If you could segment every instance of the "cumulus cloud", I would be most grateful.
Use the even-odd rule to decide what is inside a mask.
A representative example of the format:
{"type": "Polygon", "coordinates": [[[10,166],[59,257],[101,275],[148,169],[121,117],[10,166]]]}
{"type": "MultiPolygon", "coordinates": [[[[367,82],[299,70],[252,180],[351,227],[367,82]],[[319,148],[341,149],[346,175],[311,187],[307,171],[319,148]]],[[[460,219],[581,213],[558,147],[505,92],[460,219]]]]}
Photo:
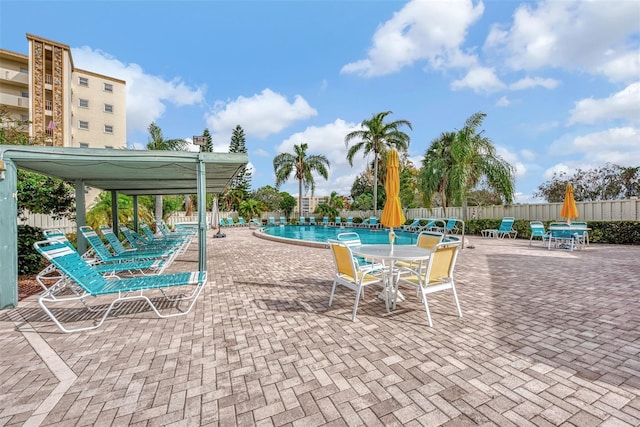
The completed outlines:
{"type": "Polygon", "coordinates": [[[490,93],[505,89],[505,84],[500,81],[492,68],[480,67],[474,67],[468,71],[465,77],[459,80],[453,81],[451,85],[452,90],[457,90],[465,88],[469,88],[478,93],[490,93]]]}
{"type": "Polygon", "coordinates": [[[459,0],[444,2],[436,2],[416,0],[409,2],[376,30],[366,58],[345,65],[342,69],[341,73],[352,73],[363,76],[370,77],[390,74],[417,62],[426,62],[430,67],[437,69],[473,63],[474,59],[462,52],[460,48],[467,34],[468,29],[483,13],[484,7],[481,2],[474,6],[472,0],[459,0]]]}
{"type": "Polygon", "coordinates": [[[506,148],[501,146],[496,146],[496,153],[512,166],[514,167],[515,176],[516,178],[525,176],[527,169],[525,165],[519,158],[517,153],[512,152],[506,148]]]}
{"type": "Polygon", "coordinates": [[[555,79],[549,78],[533,77],[526,77],[509,85],[509,89],[514,90],[520,90],[533,88],[538,86],[543,87],[547,89],[553,89],[559,85],[559,81],[555,79]]]}
{"type": "Polygon", "coordinates": [[[240,96],[234,100],[225,102],[219,101],[208,115],[206,120],[208,125],[215,133],[216,141],[228,141],[234,128],[238,125],[242,126],[247,137],[254,137],[262,139],[281,131],[294,123],[318,115],[316,109],[312,108],[302,96],[296,95],[291,103],[286,97],[267,88],[260,93],[249,97],[240,96]]]}
{"type": "Polygon", "coordinates": [[[511,102],[510,101],[506,96],[502,96],[496,103],[496,106],[501,107],[505,107],[509,106],[511,102]]]}
{"type": "Polygon", "coordinates": [[[640,82],[636,82],[628,86],[621,91],[613,94],[609,98],[599,99],[588,98],[578,101],[571,113],[569,121],[570,125],[579,123],[584,124],[591,124],[620,119],[632,122],[636,122],[640,121],[640,82]]]}
{"type": "MultiPolygon", "coordinates": [[[[293,146],[304,143],[308,145],[307,155],[325,155],[330,162],[329,177],[328,181],[319,176],[314,176],[316,188],[315,195],[320,196],[328,195],[333,191],[343,194],[349,194],[354,180],[366,167],[366,159],[360,156],[355,156],[353,168],[350,166],[346,158],[345,135],[359,128],[359,124],[346,122],[342,119],[338,119],[323,126],[310,126],[303,131],[292,134],[277,147],[277,152],[293,152],[293,146]]],[[[295,196],[298,192],[297,181],[293,180],[288,181],[290,193],[295,196]]]]}
{"type": "Polygon", "coordinates": [[[516,70],[534,70],[546,67],[555,67],[580,71],[585,70],[591,73],[604,75],[612,81],[622,81],[629,82],[635,80],[640,72],[640,61],[637,54],[638,44],[638,4],[633,1],[619,1],[609,4],[592,1],[567,0],[565,1],[543,1],[536,4],[525,3],[516,10],[511,27],[507,28],[495,25],[490,32],[485,42],[484,50],[496,52],[504,56],[506,64],[516,70]]]}
{"type": "Polygon", "coordinates": [[[178,77],[168,81],[158,76],[147,74],[138,64],[125,64],[107,53],[84,46],[80,48],[72,48],[74,64],[77,68],[89,70],[98,70],[105,75],[126,81],[127,125],[127,134],[139,131],[146,131],[150,123],[158,120],[165,112],[167,102],[179,106],[195,105],[202,104],[206,87],[190,87],[178,77]]]}

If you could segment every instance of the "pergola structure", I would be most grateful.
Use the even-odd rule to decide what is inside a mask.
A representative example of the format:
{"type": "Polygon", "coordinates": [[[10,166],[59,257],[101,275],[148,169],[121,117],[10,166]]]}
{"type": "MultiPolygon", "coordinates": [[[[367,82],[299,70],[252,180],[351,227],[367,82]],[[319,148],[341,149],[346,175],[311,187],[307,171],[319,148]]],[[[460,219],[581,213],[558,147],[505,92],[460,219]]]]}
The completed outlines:
{"type": "MultiPolygon", "coordinates": [[[[117,193],[134,196],[134,211],[137,215],[137,195],[197,194],[199,253],[199,270],[206,270],[206,192],[221,194],[229,185],[240,169],[248,163],[248,156],[244,153],[200,153],[176,151],[149,151],[7,145],[0,145],[0,279],[0,309],[17,307],[18,286],[17,279],[17,170],[22,169],[62,179],[74,185],[76,190],[76,220],[78,227],[85,225],[85,186],[111,191],[114,209],[117,209],[117,193]]],[[[78,232],[78,251],[85,252],[86,243],[78,232]]]]}

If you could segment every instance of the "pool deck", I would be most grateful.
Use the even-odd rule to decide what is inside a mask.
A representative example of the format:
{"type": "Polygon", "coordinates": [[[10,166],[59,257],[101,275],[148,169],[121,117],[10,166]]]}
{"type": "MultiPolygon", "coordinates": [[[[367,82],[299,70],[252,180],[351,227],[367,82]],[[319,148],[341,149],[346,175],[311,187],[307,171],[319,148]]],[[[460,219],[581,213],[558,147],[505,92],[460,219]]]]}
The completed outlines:
{"type": "MultiPolygon", "coordinates": [[[[370,290],[359,307],[356,323],[350,322],[354,293],[339,287],[332,307],[327,307],[334,269],[328,249],[283,244],[256,238],[249,228],[225,228],[226,239],[207,239],[209,282],[192,313],[175,319],[159,319],[143,304],[128,305],[95,331],[63,335],[38,306],[35,295],[20,302],[17,309],[0,311],[0,426],[173,425],[403,426],[640,426],[640,246],[592,245],[583,251],[547,250],[538,242],[530,247],[527,240],[469,238],[474,248],[461,250],[455,276],[464,317],[458,319],[450,293],[438,292],[430,299],[434,328],[427,327],[423,305],[413,294],[394,311],[386,314],[384,304],[370,290]]],[[[172,265],[172,271],[197,269],[196,243],[172,265]]]]}

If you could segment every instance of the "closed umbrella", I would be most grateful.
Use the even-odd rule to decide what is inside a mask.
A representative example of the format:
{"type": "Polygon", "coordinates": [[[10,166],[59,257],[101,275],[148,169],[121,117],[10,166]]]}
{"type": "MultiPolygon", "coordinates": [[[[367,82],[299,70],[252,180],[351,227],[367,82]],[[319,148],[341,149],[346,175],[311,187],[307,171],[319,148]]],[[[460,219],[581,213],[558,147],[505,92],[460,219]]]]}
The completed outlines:
{"type": "Polygon", "coordinates": [[[565,194],[564,201],[560,212],[560,216],[567,219],[567,221],[570,225],[572,219],[578,218],[579,214],[575,201],[574,196],[574,192],[573,188],[571,184],[567,184],[565,194]]]}
{"type": "MultiPolygon", "coordinates": [[[[399,155],[393,144],[388,154],[386,166],[387,167],[385,185],[386,195],[386,199],[381,218],[381,223],[390,228],[389,235],[389,239],[391,246],[391,252],[393,252],[395,238],[394,227],[398,227],[404,224],[406,220],[405,216],[402,210],[402,206],[399,194],[400,189],[399,166],[399,155]]],[[[404,300],[404,296],[396,290],[395,300],[402,302],[404,300]]],[[[382,299],[387,299],[392,295],[387,295],[387,291],[383,291],[378,297],[382,299]]]]}
{"type": "Polygon", "coordinates": [[[218,204],[218,197],[215,197],[213,202],[212,211],[212,223],[218,225],[218,232],[213,236],[217,238],[226,237],[226,235],[225,234],[221,232],[220,216],[218,204]]]}
{"type": "Polygon", "coordinates": [[[398,227],[404,224],[406,219],[402,209],[401,201],[399,195],[400,188],[399,167],[399,156],[397,151],[393,145],[388,154],[385,186],[386,194],[386,200],[381,217],[381,223],[390,228],[389,238],[393,249],[393,243],[395,239],[395,235],[393,228],[398,227]]]}

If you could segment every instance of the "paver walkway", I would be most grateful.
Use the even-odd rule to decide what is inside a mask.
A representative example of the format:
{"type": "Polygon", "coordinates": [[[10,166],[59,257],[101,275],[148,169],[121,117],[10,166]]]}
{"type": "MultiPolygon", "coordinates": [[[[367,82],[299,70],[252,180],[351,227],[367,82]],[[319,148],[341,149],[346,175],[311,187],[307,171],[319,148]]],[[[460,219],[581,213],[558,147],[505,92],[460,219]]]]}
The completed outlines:
{"type": "MultiPolygon", "coordinates": [[[[0,425],[150,425],[290,425],[294,426],[349,425],[464,426],[468,425],[527,426],[640,426],[640,246],[592,245],[584,251],[550,251],[522,240],[470,238],[476,248],[461,251],[455,275],[464,317],[458,319],[450,294],[439,292],[430,299],[434,328],[427,327],[423,306],[413,294],[391,314],[370,290],[360,305],[356,323],[350,321],[354,292],[339,288],[332,308],[328,304],[333,266],[329,250],[276,243],[254,237],[248,228],[226,229],[227,239],[208,239],[209,284],[191,314],[175,319],[159,319],[142,304],[132,304],[95,331],[63,335],[40,309],[35,296],[20,302],[18,309],[0,311],[0,425]]],[[[196,244],[172,266],[172,271],[197,269],[196,244]]]]}

